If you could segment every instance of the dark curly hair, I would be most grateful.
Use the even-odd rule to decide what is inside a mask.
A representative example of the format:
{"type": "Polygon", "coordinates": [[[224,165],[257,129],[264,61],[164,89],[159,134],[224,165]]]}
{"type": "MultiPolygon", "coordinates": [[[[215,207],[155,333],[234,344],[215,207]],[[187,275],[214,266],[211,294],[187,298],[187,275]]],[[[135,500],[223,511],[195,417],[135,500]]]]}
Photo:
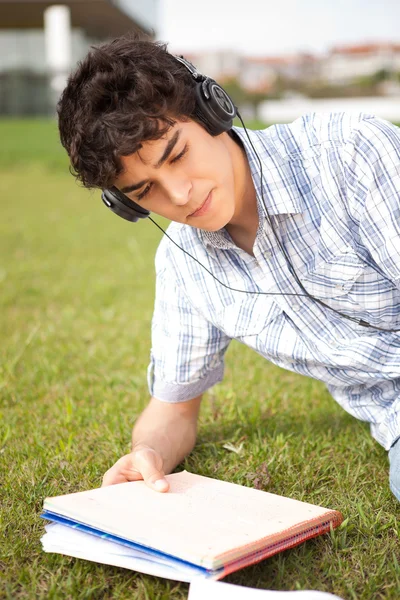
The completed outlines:
{"type": "Polygon", "coordinates": [[[161,139],[178,118],[184,120],[190,118],[198,121],[195,114],[195,83],[189,71],[168,53],[166,44],[128,35],[92,49],[71,75],[57,106],[61,142],[70,157],[71,173],[88,188],[107,188],[113,185],[117,176],[123,171],[120,156],[127,156],[136,152],[144,141],[161,139]]]}

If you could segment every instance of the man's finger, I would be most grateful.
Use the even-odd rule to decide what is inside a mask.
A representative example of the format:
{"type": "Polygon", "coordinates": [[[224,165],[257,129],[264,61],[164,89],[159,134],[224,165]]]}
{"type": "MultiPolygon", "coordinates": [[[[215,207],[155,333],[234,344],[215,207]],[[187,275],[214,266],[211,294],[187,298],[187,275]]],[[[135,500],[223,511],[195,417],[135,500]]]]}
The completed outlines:
{"type": "Polygon", "coordinates": [[[132,481],[144,480],[146,484],[153,489],[160,492],[165,492],[169,490],[169,485],[162,468],[162,458],[152,449],[143,448],[137,451],[121,457],[105,474],[103,478],[102,487],[132,481]]]}
{"type": "Polygon", "coordinates": [[[160,492],[166,492],[169,488],[169,484],[165,477],[164,471],[161,466],[162,464],[162,459],[155,451],[150,450],[148,451],[140,451],[135,456],[135,467],[141,474],[146,484],[153,489],[160,492]]]}
{"type": "MultiPolygon", "coordinates": [[[[123,483],[134,479],[127,475],[133,475],[132,468],[132,456],[133,455],[129,454],[122,457],[104,474],[102,482],[102,487],[119,483],[123,483]]],[[[141,479],[140,474],[138,478],[137,476],[136,479],[141,479]]]]}

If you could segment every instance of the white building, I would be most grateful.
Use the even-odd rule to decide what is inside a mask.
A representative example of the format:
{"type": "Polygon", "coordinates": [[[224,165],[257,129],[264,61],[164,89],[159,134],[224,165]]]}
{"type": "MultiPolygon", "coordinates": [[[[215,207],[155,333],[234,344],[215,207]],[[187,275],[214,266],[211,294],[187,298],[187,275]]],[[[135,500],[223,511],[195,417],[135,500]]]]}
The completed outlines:
{"type": "Polygon", "coordinates": [[[186,59],[192,62],[199,71],[207,76],[222,82],[233,78],[237,78],[241,69],[242,59],[240,55],[231,51],[214,51],[212,52],[190,53],[187,52],[183,53],[186,59]]]}
{"type": "Polygon", "coordinates": [[[244,58],[240,75],[240,80],[242,87],[251,91],[262,92],[268,92],[279,77],[285,78],[286,80],[299,81],[303,82],[315,79],[319,74],[319,65],[318,61],[314,56],[307,54],[296,54],[292,55],[269,57],[248,57],[244,58]]]}
{"type": "Polygon", "coordinates": [[[73,67],[87,52],[90,46],[131,31],[142,31],[153,37],[156,33],[158,0],[68,0],[57,3],[46,0],[0,0],[0,114],[46,114],[54,110],[55,95],[59,95],[67,74],[73,67]],[[54,92],[48,94],[49,83],[54,92]]]}
{"type": "Polygon", "coordinates": [[[333,48],[329,54],[323,61],[321,67],[321,75],[328,83],[339,84],[346,84],[353,80],[361,77],[370,76],[382,70],[386,70],[390,72],[400,72],[400,44],[365,44],[356,46],[346,46],[333,48]]]}
{"type": "Polygon", "coordinates": [[[259,92],[267,92],[271,89],[279,75],[286,66],[287,64],[286,59],[278,57],[277,58],[251,57],[245,57],[239,78],[240,83],[243,88],[250,91],[259,92]]]}

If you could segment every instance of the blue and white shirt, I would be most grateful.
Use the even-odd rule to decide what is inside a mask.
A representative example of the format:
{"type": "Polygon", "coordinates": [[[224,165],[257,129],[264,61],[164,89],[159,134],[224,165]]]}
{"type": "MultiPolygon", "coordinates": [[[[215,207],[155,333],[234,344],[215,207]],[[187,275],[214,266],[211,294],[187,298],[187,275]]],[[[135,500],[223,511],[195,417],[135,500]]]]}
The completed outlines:
{"type": "Polygon", "coordinates": [[[246,151],[256,190],[260,224],[251,256],[236,246],[225,229],[210,233],[173,222],[168,229],[169,235],[227,286],[250,292],[268,292],[282,295],[263,295],[235,292],[222,285],[164,236],[156,254],[156,296],[152,327],[152,349],[148,377],[151,394],[162,401],[179,402],[195,398],[223,378],[224,356],[231,339],[238,339],[276,365],[325,382],[333,397],[352,415],[371,424],[372,434],[387,450],[400,435],[400,129],[371,115],[338,113],[318,114],[312,113],[288,125],[272,126],[265,130],[248,132],[263,165],[264,203],[261,195],[259,162],[243,129],[234,128],[246,151]],[[385,332],[350,321],[307,297],[293,276],[271,228],[269,218],[302,284],[308,292],[341,312],[384,329],[399,329],[395,332],[385,332]]]}

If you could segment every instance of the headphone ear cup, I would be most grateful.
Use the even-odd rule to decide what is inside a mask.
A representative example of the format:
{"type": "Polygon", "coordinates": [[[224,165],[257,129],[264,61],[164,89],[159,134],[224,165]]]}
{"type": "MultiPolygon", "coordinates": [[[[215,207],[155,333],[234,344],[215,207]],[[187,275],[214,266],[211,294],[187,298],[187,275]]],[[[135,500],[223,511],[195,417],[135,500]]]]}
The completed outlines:
{"type": "Polygon", "coordinates": [[[196,98],[196,104],[195,115],[211,135],[216,136],[231,129],[233,125],[233,120],[237,113],[237,110],[232,100],[222,87],[217,84],[214,80],[207,78],[204,81],[197,83],[195,90],[196,98]]]}
{"type": "Polygon", "coordinates": [[[109,208],[111,209],[114,214],[128,221],[133,223],[138,222],[139,218],[120,205],[121,206],[118,206],[114,204],[112,208],[103,200],[104,204],[109,208]]]}
{"type": "Polygon", "coordinates": [[[147,218],[150,214],[150,212],[132,201],[116,188],[104,189],[101,197],[103,202],[112,212],[128,221],[136,223],[140,219],[147,218]]]}

